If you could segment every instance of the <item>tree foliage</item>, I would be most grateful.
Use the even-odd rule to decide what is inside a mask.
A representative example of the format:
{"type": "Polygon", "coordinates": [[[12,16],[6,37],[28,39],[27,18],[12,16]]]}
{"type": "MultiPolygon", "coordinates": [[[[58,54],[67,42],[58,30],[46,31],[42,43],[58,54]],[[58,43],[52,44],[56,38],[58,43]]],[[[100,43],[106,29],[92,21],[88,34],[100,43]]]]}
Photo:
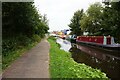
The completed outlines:
{"type": "Polygon", "coordinates": [[[94,3],[96,4],[92,4],[88,9],[82,18],[81,23],[81,27],[84,32],[87,31],[85,32],[89,32],[89,34],[93,35],[97,33],[95,32],[98,32],[101,28],[101,24],[102,18],[101,20],[102,11],[102,7],[100,3],[94,3]]]}
{"type": "Polygon", "coordinates": [[[112,16],[110,16],[114,19],[112,19],[113,23],[113,31],[112,32],[113,36],[115,36],[117,40],[117,42],[119,42],[120,44],[120,1],[118,2],[113,2],[112,1],[111,6],[113,13],[112,11],[112,16]]]}
{"type": "Polygon", "coordinates": [[[103,10],[103,18],[102,27],[104,31],[105,36],[106,35],[109,35],[114,36],[117,42],[120,42],[120,8],[119,4],[120,6],[120,1],[118,2],[111,2],[110,4],[110,2],[106,4],[107,3],[103,3],[105,4],[105,6],[103,10]]]}
{"type": "Polygon", "coordinates": [[[79,10],[75,12],[73,18],[72,18],[70,23],[69,26],[71,28],[72,34],[81,35],[82,35],[81,27],[80,22],[80,21],[82,18],[83,13],[83,9],[81,10],[79,10]]]}
{"type": "Polygon", "coordinates": [[[44,28],[44,30],[48,30],[48,25],[42,21],[42,16],[39,14],[38,13],[35,7],[32,2],[15,2],[17,3],[13,2],[14,3],[10,2],[12,3],[2,3],[2,17],[3,23],[2,21],[3,25],[2,23],[3,35],[3,37],[8,37],[9,35],[9,37],[18,35],[20,34],[28,36],[31,36],[35,34],[39,34],[39,35],[45,34],[45,32],[43,32],[41,28],[44,28]],[[46,26],[43,26],[44,25],[46,26]],[[38,32],[39,30],[39,33],[38,32]]]}
{"type": "Polygon", "coordinates": [[[48,25],[48,21],[46,16],[41,16],[43,15],[39,14],[33,2],[3,2],[2,5],[2,34],[3,38],[2,36],[3,41],[2,48],[3,56],[4,56],[8,55],[11,51],[15,51],[15,50],[25,46],[27,46],[33,42],[38,41],[39,39],[44,37],[45,33],[47,33],[48,29],[49,29],[48,25]]]}

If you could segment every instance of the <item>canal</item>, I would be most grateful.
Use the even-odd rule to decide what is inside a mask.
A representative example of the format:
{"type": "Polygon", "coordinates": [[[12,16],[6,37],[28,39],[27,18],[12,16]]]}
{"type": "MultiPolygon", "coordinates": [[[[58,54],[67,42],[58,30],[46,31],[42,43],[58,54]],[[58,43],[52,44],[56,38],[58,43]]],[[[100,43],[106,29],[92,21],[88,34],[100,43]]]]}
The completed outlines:
{"type": "Polygon", "coordinates": [[[114,55],[115,54],[120,54],[118,51],[113,51],[105,50],[95,47],[87,45],[79,44],[80,45],[75,44],[71,46],[71,43],[69,41],[58,38],[57,40],[57,44],[58,42],[61,46],[61,50],[62,49],[66,51],[68,51],[72,53],[72,57],[74,60],[75,61],[79,63],[85,63],[85,64],[90,66],[94,68],[100,69],[101,71],[106,73],[109,78],[120,78],[120,56],[114,55]]]}

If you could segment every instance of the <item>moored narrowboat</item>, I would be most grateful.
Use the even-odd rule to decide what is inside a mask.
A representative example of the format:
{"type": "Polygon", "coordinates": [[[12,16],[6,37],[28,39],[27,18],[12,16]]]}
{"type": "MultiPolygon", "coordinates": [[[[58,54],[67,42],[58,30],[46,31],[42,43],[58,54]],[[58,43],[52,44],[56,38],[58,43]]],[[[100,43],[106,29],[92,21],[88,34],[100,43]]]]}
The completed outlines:
{"type": "Polygon", "coordinates": [[[77,36],[76,41],[77,44],[85,44],[93,46],[101,47],[106,49],[117,50],[117,52],[120,48],[120,44],[117,44],[114,42],[114,38],[110,36],[77,36]]]}

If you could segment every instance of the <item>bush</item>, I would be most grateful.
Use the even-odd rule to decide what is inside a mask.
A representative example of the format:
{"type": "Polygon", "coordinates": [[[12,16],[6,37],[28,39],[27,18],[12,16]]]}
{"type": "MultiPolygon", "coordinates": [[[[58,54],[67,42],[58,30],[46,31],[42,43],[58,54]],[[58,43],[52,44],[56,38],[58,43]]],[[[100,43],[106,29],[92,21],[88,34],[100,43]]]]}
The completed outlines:
{"type": "Polygon", "coordinates": [[[40,36],[36,35],[33,35],[32,40],[35,41],[39,42],[41,40],[40,36]]]}

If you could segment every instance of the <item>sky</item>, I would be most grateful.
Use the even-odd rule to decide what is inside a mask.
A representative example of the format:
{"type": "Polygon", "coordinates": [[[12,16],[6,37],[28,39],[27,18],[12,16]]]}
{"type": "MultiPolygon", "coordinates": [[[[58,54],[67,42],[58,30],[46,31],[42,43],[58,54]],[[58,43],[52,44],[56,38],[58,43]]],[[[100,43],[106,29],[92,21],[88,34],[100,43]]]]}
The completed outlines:
{"type": "Polygon", "coordinates": [[[69,28],[68,24],[70,24],[70,20],[71,20],[74,14],[74,12],[76,12],[78,10],[84,9],[85,12],[88,8],[89,6],[90,5],[96,2],[102,2],[102,0],[34,0],[35,4],[35,5],[37,8],[40,14],[44,15],[45,14],[47,15],[47,19],[49,20],[48,24],[49,22],[49,26],[50,30],[48,31],[58,31],[66,29],[70,29],[69,28]]]}

